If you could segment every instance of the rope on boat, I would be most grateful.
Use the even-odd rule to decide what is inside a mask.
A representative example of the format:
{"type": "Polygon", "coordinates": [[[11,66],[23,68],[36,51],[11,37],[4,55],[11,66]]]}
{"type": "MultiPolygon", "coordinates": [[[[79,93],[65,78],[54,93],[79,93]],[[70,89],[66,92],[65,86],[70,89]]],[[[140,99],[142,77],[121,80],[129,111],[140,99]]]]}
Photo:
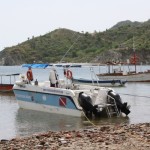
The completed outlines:
{"type": "Polygon", "coordinates": [[[88,118],[84,112],[85,111],[82,111],[83,115],[84,115],[88,122],[94,126],[97,126],[92,122],[91,122],[89,118],[88,118]]]}
{"type": "Polygon", "coordinates": [[[76,43],[80,37],[80,34],[75,40],[74,42],[67,51],[61,59],[60,61],[61,63],[63,59],[64,59],[67,54],[71,49],[74,45],[75,43],[76,45],[76,43]]]}
{"type": "Polygon", "coordinates": [[[118,93],[120,94],[129,96],[140,97],[146,98],[150,98],[150,96],[146,96],[138,95],[129,94],[123,93],[118,93]]]}

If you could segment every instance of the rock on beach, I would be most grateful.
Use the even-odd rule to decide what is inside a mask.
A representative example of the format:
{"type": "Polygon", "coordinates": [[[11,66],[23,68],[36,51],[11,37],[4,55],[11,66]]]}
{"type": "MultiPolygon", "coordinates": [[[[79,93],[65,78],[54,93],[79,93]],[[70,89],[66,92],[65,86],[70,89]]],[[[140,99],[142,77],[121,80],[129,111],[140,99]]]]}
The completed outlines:
{"type": "Polygon", "coordinates": [[[128,150],[126,149],[135,150],[150,150],[150,123],[141,123],[139,124],[133,124],[129,125],[123,124],[119,125],[97,126],[88,127],[80,130],[64,131],[55,132],[51,131],[45,133],[35,134],[29,137],[16,138],[9,140],[1,140],[0,143],[0,150],[54,150],[128,150]]]}

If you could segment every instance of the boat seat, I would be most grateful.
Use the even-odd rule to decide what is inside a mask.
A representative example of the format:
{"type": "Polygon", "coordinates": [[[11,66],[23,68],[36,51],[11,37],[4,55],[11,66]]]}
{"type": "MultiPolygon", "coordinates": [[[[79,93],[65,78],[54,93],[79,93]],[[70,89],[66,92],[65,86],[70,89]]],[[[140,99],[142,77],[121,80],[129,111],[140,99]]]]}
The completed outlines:
{"type": "Polygon", "coordinates": [[[50,85],[50,81],[45,81],[44,84],[44,86],[49,87],[50,85]]]}
{"type": "Polygon", "coordinates": [[[98,90],[98,91],[95,101],[94,105],[98,105],[101,104],[106,105],[107,101],[107,95],[106,90],[102,89],[98,90]]]}
{"type": "Polygon", "coordinates": [[[60,79],[59,82],[59,88],[65,88],[65,81],[62,79],[60,79]]]}
{"type": "Polygon", "coordinates": [[[91,96],[93,105],[95,105],[95,102],[97,98],[98,93],[94,92],[91,94],[91,96]]]}
{"type": "Polygon", "coordinates": [[[72,82],[65,81],[64,79],[60,79],[59,82],[59,88],[72,89],[73,89],[73,85],[72,82]]]}

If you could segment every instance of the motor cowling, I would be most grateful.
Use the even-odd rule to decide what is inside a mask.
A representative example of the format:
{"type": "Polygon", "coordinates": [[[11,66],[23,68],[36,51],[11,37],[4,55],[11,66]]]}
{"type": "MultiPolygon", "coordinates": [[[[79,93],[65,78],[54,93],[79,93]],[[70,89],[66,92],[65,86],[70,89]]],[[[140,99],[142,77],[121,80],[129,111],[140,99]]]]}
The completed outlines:
{"type": "Polygon", "coordinates": [[[80,106],[86,111],[92,111],[93,108],[92,101],[91,97],[82,92],[79,94],[79,100],[78,98],[80,106]]]}
{"type": "Polygon", "coordinates": [[[114,92],[115,91],[110,90],[108,93],[108,103],[114,103],[114,99],[115,100],[118,110],[121,111],[121,112],[126,114],[127,115],[130,113],[129,106],[128,107],[127,102],[123,103],[122,102],[121,98],[119,94],[114,92]]]}
{"type": "Polygon", "coordinates": [[[79,96],[78,100],[80,105],[83,109],[87,116],[89,113],[91,116],[93,109],[92,101],[91,97],[82,92],[78,94],[80,95],[79,96]]]}

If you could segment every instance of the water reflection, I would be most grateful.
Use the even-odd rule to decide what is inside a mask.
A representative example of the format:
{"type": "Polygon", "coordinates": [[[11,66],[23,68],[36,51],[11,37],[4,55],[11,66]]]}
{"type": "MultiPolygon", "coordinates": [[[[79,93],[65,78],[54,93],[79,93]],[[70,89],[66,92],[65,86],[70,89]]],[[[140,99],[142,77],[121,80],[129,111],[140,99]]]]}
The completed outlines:
{"type": "Polygon", "coordinates": [[[62,115],[48,113],[36,111],[22,109],[18,109],[18,111],[16,115],[16,120],[17,134],[23,136],[39,132],[44,132],[49,130],[53,131],[68,130],[79,129],[83,127],[82,120],[82,118],[76,117],[74,117],[62,115]]]}
{"type": "Polygon", "coordinates": [[[0,139],[9,139],[11,136],[11,138],[15,136],[16,129],[15,122],[16,113],[18,108],[18,105],[17,104],[14,96],[13,93],[0,93],[0,139]]]}
{"type": "Polygon", "coordinates": [[[15,125],[17,129],[16,130],[18,136],[25,136],[40,132],[45,132],[51,130],[51,131],[72,130],[84,128],[88,126],[92,126],[92,123],[96,125],[105,125],[114,124],[129,123],[129,119],[128,117],[116,118],[94,118],[89,121],[86,118],[82,117],[81,118],[55,114],[48,113],[36,111],[22,109],[18,109],[18,111],[16,115],[16,123],[15,125]]]}
{"type": "Polygon", "coordinates": [[[98,118],[95,119],[94,122],[95,125],[114,125],[123,124],[121,123],[129,124],[130,120],[131,119],[127,116],[122,116],[124,117],[119,117],[105,118],[100,119],[98,118]]]}
{"type": "Polygon", "coordinates": [[[150,83],[128,83],[126,87],[122,88],[115,88],[115,89],[121,96],[123,100],[123,101],[127,101],[131,106],[131,113],[129,115],[130,120],[129,124],[138,123],[150,122],[150,92],[149,94],[150,83]]]}

